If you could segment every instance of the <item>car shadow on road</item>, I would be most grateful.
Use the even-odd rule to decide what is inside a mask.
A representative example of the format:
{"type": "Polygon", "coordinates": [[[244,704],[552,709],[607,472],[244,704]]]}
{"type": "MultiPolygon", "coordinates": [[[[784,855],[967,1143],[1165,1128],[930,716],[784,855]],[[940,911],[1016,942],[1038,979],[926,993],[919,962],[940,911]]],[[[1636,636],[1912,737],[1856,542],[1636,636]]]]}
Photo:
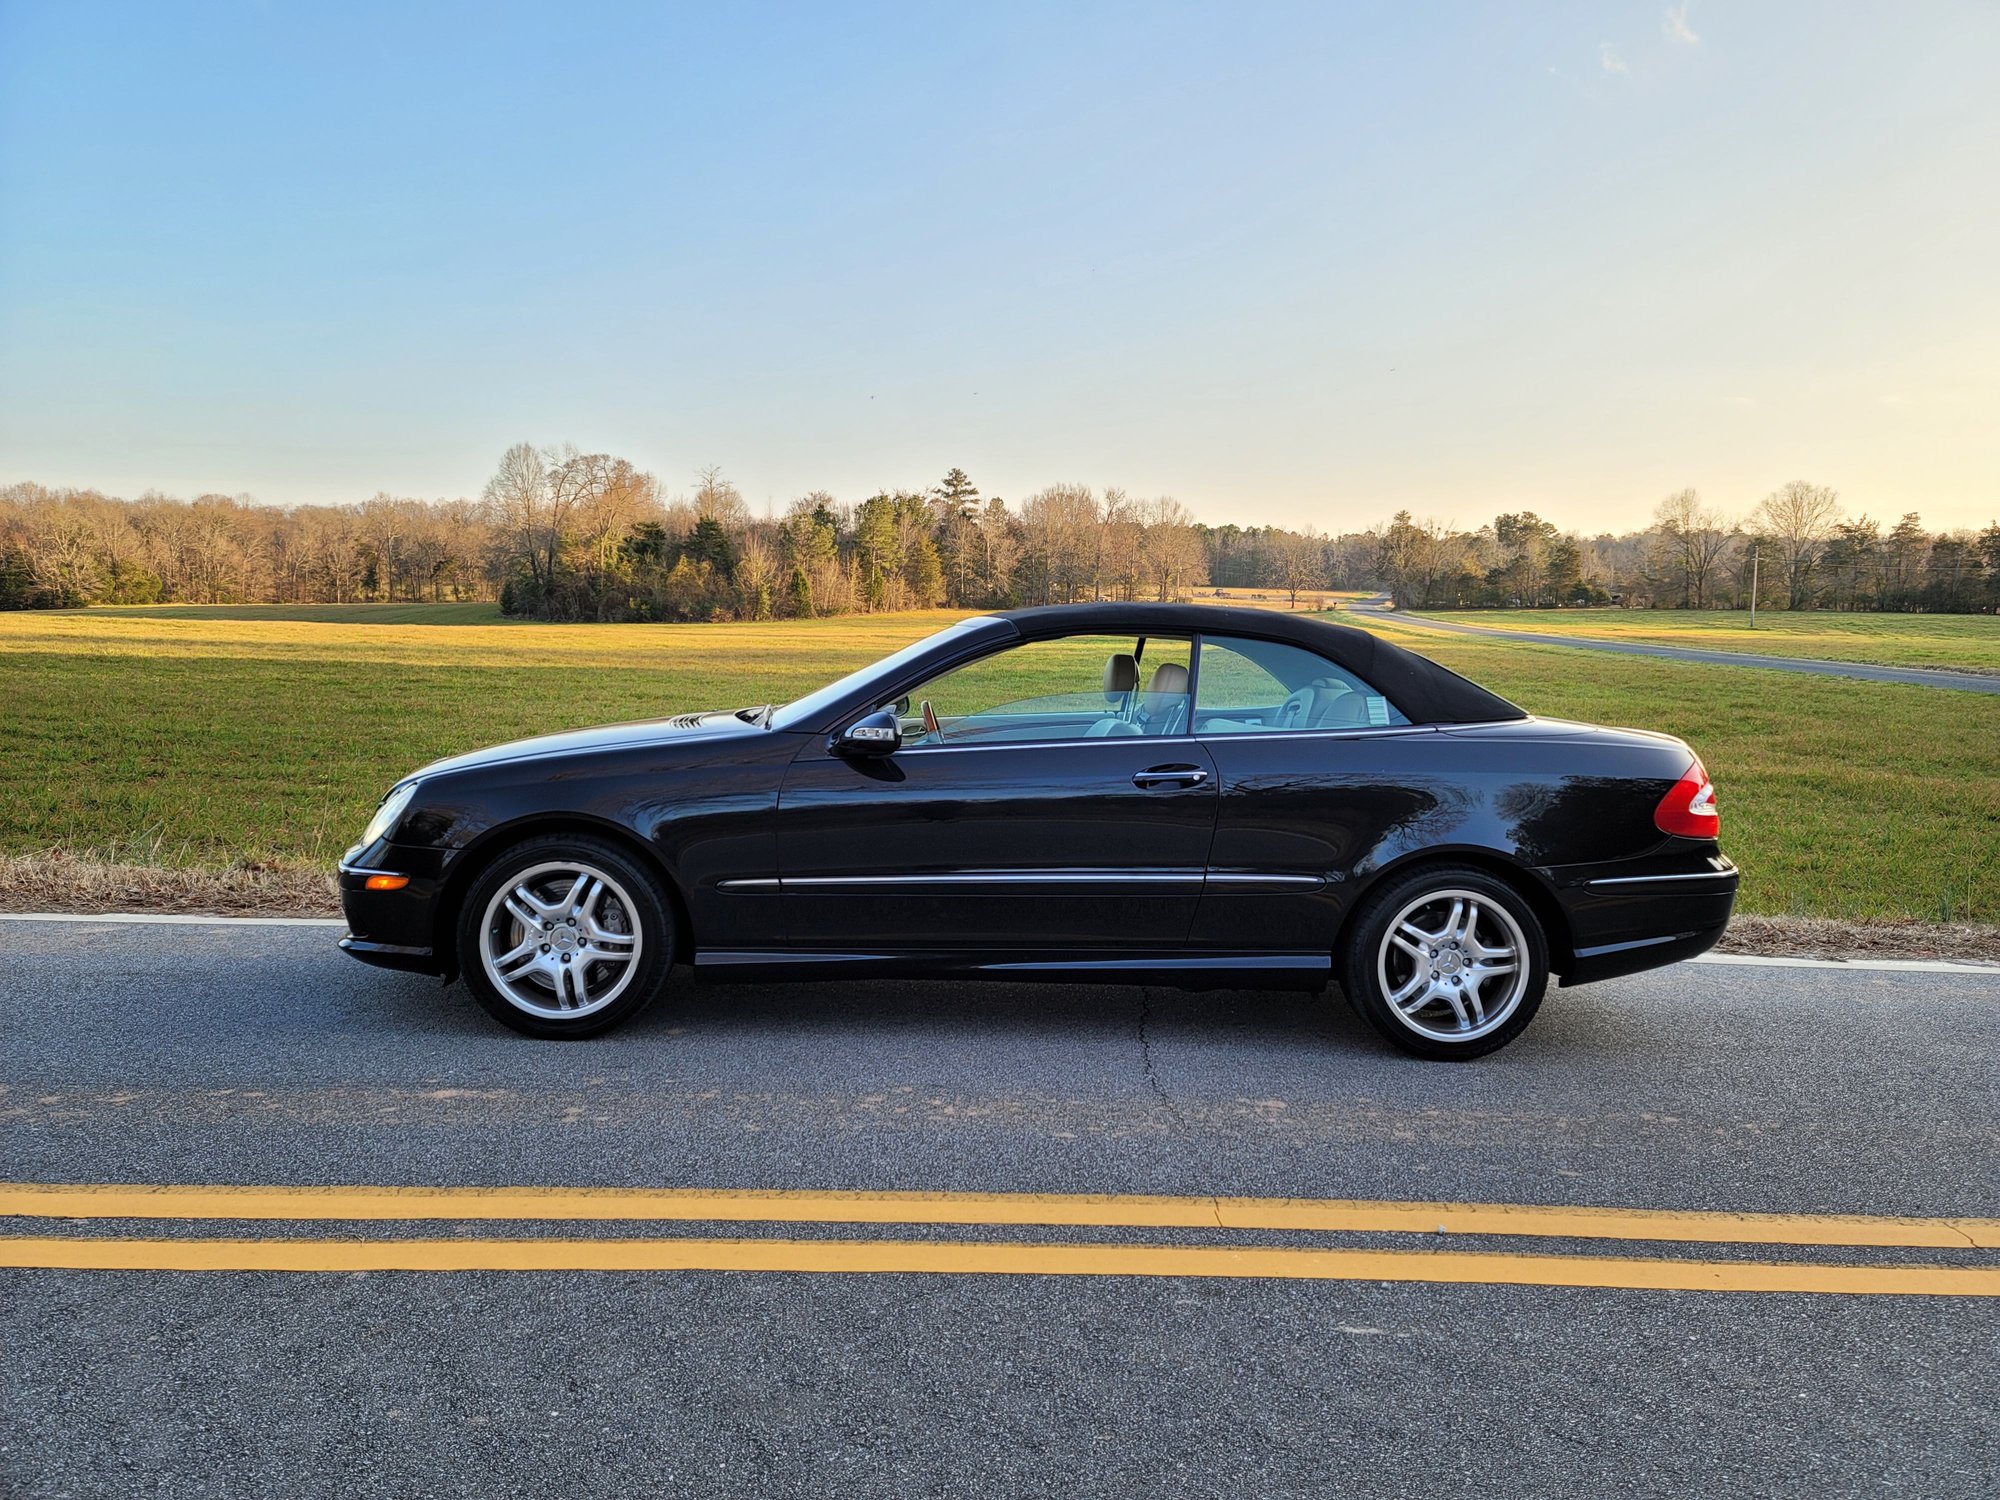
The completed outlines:
{"type": "MultiPolygon", "coordinates": [[[[660,999],[631,1021],[596,1040],[606,1043],[689,1037],[810,1040],[824,1034],[848,1045],[865,1038],[945,1040],[1012,1037],[1081,1044],[1129,1039],[1139,1027],[1159,1038],[1309,1047],[1398,1055],[1353,1014],[1335,987],[1319,993],[1256,989],[1187,991],[1131,985],[855,980],[758,984],[702,982],[678,974],[660,999]]],[[[511,1037],[478,1007],[461,982],[441,987],[433,980],[383,974],[360,977],[342,1005],[346,1027],[430,1037],[511,1037]]]]}
{"type": "MultiPolygon", "coordinates": [[[[1180,991],[1155,986],[894,980],[854,980],[757,984],[698,982],[682,972],[658,1001],[622,1027],[580,1044],[539,1042],[508,1032],[479,1008],[463,985],[389,974],[359,976],[341,1005],[346,1028],[387,1034],[541,1045],[625,1046],[691,1039],[810,1043],[821,1037],[850,1047],[859,1042],[1030,1040],[1063,1046],[1127,1041],[1140,1029],[1154,1040],[1307,1049],[1412,1062],[1357,1017],[1334,986],[1321,993],[1269,990],[1180,991]]],[[[1529,1030],[1498,1057],[1614,1055],[1654,1052],[1662,1043],[1640,1010],[1556,991],[1529,1030]]]]}

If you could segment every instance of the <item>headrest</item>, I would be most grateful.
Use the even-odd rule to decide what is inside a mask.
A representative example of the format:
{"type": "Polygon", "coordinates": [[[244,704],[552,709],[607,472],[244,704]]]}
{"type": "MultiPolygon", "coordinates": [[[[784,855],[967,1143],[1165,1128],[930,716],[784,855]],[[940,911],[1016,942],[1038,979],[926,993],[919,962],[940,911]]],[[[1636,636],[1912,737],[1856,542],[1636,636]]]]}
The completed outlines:
{"type": "Polygon", "coordinates": [[[1186,666],[1175,663],[1166,663],[1155,669],[1147,691],[1157,694],[1186,694],[1189,684],[1189,672],[1186,666]]]}
{"type": "Polygon", "coordinates": [[[1363,696],[1348,689],[1331,698],[1322,693],[1315,705],[1311,720],[1312,727],[1340,727],[1364,725],[1369,722],[1363,696]]]}
{"type": "Polygon", "coordinates": [[[1128,693],[1136,687],[1138,678],[1138,668],[1135,656],[1128,654],[1113,654],[1107,660],[1103,675],[1103,692],[1112,695],[1128,693]]]}

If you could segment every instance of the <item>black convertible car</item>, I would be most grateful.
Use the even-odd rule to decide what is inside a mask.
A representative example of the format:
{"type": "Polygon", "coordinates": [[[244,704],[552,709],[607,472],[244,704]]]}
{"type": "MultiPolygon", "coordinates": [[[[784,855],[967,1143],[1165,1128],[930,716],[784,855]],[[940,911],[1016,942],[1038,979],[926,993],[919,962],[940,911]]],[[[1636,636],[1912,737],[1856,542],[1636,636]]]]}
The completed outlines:
{"type": "Polygon", "coordinates": [[[1427,1057],[1472,1057],[1501,1046],[1530,1023],[1551,972],[1572,985],[1675,962],[1708,949],[1725,930],[1739,877],[1718,847],[1714,789],[1689,746],[1667,735],[1540,719],[1445,669],[1363,630],[1251,608],[1098,604],[970,617],[795,702],[544,736],[438,761],[397,784],[340,866],[350,953],[370,963],[465,978],[482,1005],[504,1023],[537,1036],[583,1037],[620,1023],[656,997],[677,961],[710,978],[912,975],[1322,989],[1330,979],[1389,1041],[1427,1057]]]}

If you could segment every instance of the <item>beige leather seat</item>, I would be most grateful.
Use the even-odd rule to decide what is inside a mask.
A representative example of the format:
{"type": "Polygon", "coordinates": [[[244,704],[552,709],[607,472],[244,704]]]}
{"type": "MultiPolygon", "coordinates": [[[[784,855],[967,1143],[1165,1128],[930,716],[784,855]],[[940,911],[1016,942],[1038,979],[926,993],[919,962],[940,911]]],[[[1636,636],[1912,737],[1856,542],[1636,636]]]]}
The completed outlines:
{"type": "Polygon", "coordinates": [[[1285,730],[1340,728],[1361,725],[1367,722],[1365,703],[1348,685],[1330,678],[1321,678],[1292,692],[1281,706],[1272,727],[1285,730]]]}
{"type": "Polygon", "coordinates": [[[1364,697],[1344,684],[1322,679],[1313,685],[1315,696],[1309,718],[1311,728],[1339,728],[1364,726],[1368,721],[1364,697]]]}
{"type": "Polygon", "coordinates": [[[1139,715],[1147,731],[1156,735],[1181,733],[1186,728],[1190,675],[1187,667],[1177,663],[1166,663],[1156,668],[1141,699],[1139,715]]]}
{"type": "Polygon", "coordinates": [[[1136,658],[1129,653],[1112,654],[1107,660],[1103,675],[1103,690],[1112,713],[1093,724],[1085,733],[1086,738],[1129,736],[1141,733],[1140,728],[1125,717],[1131,706],[1131,695],[1137,686],[1139,672],[1136,658]]]}

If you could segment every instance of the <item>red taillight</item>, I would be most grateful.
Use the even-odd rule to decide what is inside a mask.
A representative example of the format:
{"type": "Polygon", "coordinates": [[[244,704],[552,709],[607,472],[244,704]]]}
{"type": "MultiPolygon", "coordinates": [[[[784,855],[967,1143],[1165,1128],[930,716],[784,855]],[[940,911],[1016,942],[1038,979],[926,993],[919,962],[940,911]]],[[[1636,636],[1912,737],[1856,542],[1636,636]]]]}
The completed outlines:
{"type": "Polygon", "coordinates": [[[1656,826],[1665,834],[1691,838],[1713,840],[1719,836],[1719,818],[1714,787],[1700,761],[1696,759],[1682,777],[1658,804],[1655,814],[1656,826]]]}

